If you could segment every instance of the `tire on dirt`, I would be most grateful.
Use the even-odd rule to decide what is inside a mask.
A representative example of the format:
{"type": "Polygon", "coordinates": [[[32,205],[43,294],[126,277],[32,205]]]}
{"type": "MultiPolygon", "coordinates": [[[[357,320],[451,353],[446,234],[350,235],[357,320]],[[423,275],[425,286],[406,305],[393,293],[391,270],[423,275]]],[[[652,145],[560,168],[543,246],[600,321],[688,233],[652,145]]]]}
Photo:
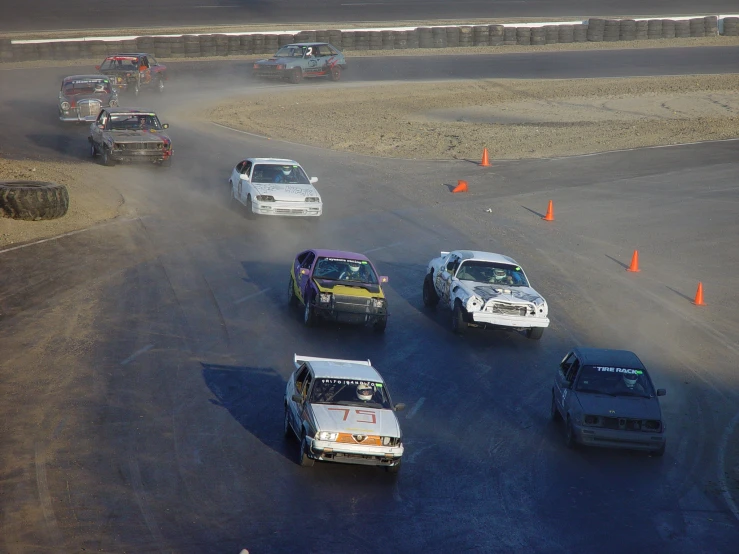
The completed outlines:
{"type": "Polygon", "coordinates": [[[301,67],[295,67],[290,73],[288,78],[289,82],[293,84],[297,84],[301,82],[303,78],[303,73],[301,67]]]}
{"type": "Polygon", "coordinates": [[[427,274],[424,279],[422,293],[422,297],[424,305],[430,308],[435,308],[438,304],[440,299],[435,289],[433,281],[431,274],[427,274]]]}
{"type": "Polygon", "coordinates": [[[66,186],[56,183],[36,181],[0,181],[0,216],[18,220],[34,221],[56,219],[62,217],[67,213],[69,205],[69,196],[66,186]]]}
{"type": "Polygon", "coordinates": [[[337,65],[332,67],[331,67],[329,71],[330,75],[330,79],[335,82],[340,80],[341,78],[341,68],[337,65]]]}

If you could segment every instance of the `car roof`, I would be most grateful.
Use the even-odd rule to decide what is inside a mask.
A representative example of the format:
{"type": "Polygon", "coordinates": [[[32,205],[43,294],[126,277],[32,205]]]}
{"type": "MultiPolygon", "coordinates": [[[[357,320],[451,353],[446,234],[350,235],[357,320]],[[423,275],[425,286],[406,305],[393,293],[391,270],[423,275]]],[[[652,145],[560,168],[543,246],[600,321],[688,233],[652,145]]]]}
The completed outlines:
{"type": "Polygon", "coordinates": [[[323,42],[302,42],[298,43],[293,43],[282,46],[288,46],[286,47],[295,46],[306,47],[313,46],[330,45],[329,43],[323,42]]]}
{"type": "Polygon", "coordinates": [[[519,265],[515,260],[508,256],[500,254],[480,251],[468,250],[457,250],[452,252],[457,254],[464,260],[472,259],[476,260],[509,264],[519,265]]]}
{"type": "Polygon", "coordinates": [[[363,254],[346,251],[333,250],[325,249],[312,249],[318,257],[331,257],[353,259],[357,260],[370,262],[370,260],[363,254]]]}
{"type": "Polygon", "coordinates": [[[301,165],[295,161],[290,159],[270,158],[246,158],[247,161],[250,161],[255,164],[261,164],[284,165],[301,165]]]}
{"type": "Polygon", "coordinates": [[[149,110],[138,108],[109,107],[111,108],[103,108],[111,114],[136,114],[153,115],[157,115],[153,110],[149,110]]]}
{"type": "Polygon", "coordinates": [[[104,80],[109,81],[110,77],[106,75],[98,74],[92,74],[88,75],[76,75],[68,76],[63,79],[63,82],[68,82],[76,80],[104,80]]]}
{"type": "Polygon", "coordinates": [[[625,350],[584,347],[578,347],[572,350],[580,359],[584,365],[599,365],[615,367],[623,367],[646,370],[645,366],[635,353],[625,350]]]}
{"type": "Polygon", "coordinates": [[[145,53],[114,53],[116,54],[111,54],[106,57],[106,59],[114,58],[119,57],[133,57],[144,56],[148,56],[151,54],[145,53]]]}
{"type": "Polygon", "coordinates": [[[379,382],[385,382],[375,368],[369,365],[348,361],[321,360],[319,361],[313,360],[306,362],[311,368],[316,378],[329,378],[352,379],[379,382]]]}

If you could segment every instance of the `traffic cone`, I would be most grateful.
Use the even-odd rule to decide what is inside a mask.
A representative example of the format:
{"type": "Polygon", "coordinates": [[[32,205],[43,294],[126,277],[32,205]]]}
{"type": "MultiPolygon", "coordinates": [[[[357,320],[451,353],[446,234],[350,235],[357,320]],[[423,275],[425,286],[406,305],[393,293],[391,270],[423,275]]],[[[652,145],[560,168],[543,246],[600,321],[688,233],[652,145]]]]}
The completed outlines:
{"type": "Polygon", "coordinates": [[[554,221],[553,206],[553,202],[551,199],[548,204],[548,206],[547,211],[545,215],[542,219],[546,221],[554,221]]]}
{"type": "Polygon", "coordinates": [[[631,264],[630,265],[627,269],[627,271],[634,272],[640,272],[638,260],[638,250],[635,250],[632,256],[631,264]]]}
{"type": "Polygon", "coordinates": [[[485,147],[483,151],[482,158],[480,165],[483,167],[489,167],[493,164],[490,164],[488,156],[488,151],[486,147],[485,147]]]}
{"type": "Polygon", "coordinates": [[[466,181],[462,180],[458,180],[458,184],[457,185],[452,191],[452,193],[468,192],[468,185],[466,181]]]}
{"type": "Polygon", "coordinates": [[[703,299],[703,287],[702,282],[699,282],[697,290],[693,304],[697,306],[704,306],[706,305],[703,299]]]}

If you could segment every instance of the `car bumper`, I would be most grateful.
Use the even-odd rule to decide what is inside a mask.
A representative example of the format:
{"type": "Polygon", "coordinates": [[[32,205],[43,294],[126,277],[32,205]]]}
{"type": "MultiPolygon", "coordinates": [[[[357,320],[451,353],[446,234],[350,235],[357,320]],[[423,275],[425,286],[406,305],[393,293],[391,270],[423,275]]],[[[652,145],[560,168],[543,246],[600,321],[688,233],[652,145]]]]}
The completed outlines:
{"type": "Polygon", "coordinates": [[[359,445],[349,445],[325,441],[319,441],[308,437],[308,456],[319,461],[327,461],[353,464],[379,466],[394,466],[400,463],[404,450],[404,446],[392,447],[363,447],[359,445]]]}
{"type": "Polygon", "coordinates": [[[253,201],[253,212],[262,215],[268,215],[300,217],[317,217],[322,215],[322,203],[290,202],[261,202],[253,201]]]}
{"type": "Polygon", "coordinates": [[[63,122],[92,122],[97,119],[97,115],[83,116],[82,117],[75,113],[69,113],[65,114],[61,113],[58,119],[63,122]]]}
{"type": "Polygon", "coordinates": [[[589,446],[626,449],[633,450],[656,451],[662,449],[667,441],[664,433],[650,433],[638,431],[620,430],[576,425],[572,425],[576,441],[581,444],[589,446]]]}
{"type": "Polygon", "coordinates": [[[111,157],[114,161],[119,162],[144,163],[153,163],[165,161],[171,157],[172,152],[166,152],[153,150],[149,151],[145,150],[132,150],[128,151],[114,150],[111,153],[111,157]]]}
{"type": "Polygon", "coordinates": [[[521,329],[538,328],[547,328],[551,321],[545,317],[519,316],[515,316],[496,314],[484,312],[470,312],[470,323],[485,326],[509,328],[521,329]]]}
{"type": "Polygon", "coordinates": [[[261,69],[257,70],[253,70],[252,75],[257,78],[270,78],[283,79],[287,78],[290,74],[291,70],[279,69],[261,69]]]}
{"type": "Polygon", "coordinates": [[[365,325],[372,325],[381,321],[388,317],[387,309],[381,308],[381,309],[364,306],[359,306],[356,310],[340,309],[330,306],[322,306],[319,304],[314,304],[314,313],[319,317],[326,320],[330,320],[342,323],[365,325]],[[358,311],[363,308],[363,311],[358,311]]]}

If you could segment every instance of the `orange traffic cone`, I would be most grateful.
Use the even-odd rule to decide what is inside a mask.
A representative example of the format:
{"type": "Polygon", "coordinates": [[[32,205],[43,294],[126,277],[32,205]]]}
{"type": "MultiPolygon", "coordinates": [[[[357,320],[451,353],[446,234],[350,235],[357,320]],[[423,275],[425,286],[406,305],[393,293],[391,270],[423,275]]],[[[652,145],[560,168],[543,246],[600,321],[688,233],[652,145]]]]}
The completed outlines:
{"type": "Polygon", "coordinates": [[[553,202],[551,199],[548,204],[548,206],[547,211],[545,215],[542,219],[546,221],[554,221],[553,206],[553,202]]]}
{"type": "Polygon", "coordinates": [[[640,272],[638,260],[638,252],[639,251],[635,250],[632,256],[631,264],[630,265],[627,269],[627,271],[634,272],[640,272]]]}
{"type": "Polygon", "coordinates": [[[468,192],[468,185],[466,181],[462,180],[458,180],[458,184],[457,185],[452,191],[452,193],[468,192]]]}
{"type": "Polygon", "coordinates": [[[706,305],[703,299],[703,287],[702,282],[699,282],[697,290],[694,301],[692,302],[697,306],[704,306],[706,305]]]}
{"type": "Polygon", "coordinates": [[[483,151],[482,158],[480,165],[483,167],[489,167],[493,164],[490,164],[488,156],[488,151],[486,147],[485,147],[483,151]]]}

